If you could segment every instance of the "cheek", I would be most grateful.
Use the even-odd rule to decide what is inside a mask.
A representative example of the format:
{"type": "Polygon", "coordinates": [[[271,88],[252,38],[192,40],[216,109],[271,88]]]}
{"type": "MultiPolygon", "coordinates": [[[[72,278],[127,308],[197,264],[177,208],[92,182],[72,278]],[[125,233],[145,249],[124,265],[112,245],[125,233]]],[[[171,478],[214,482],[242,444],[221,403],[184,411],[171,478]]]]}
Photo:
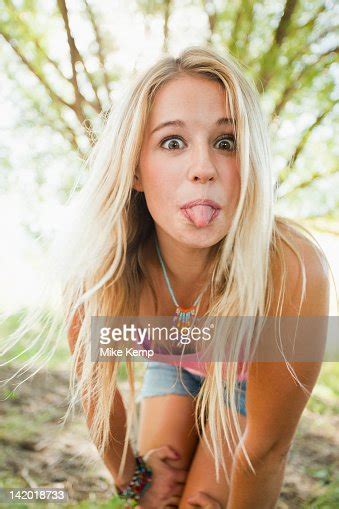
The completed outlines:
{"type": "Polygon", "coordinates": [[[228,166],[227,171],[222,173],[222,185],[228,198],[234,198],[237,202],[239,197],[241,180],[240,177],[240,169],[235,161],[232,165],[228,166]]]}
{"type": "Polygon", "coordinates": [[[182,177],[178,171],[174,162],[168,160],[168,158],[164,161],[162,154],[157,152],[141,159],[141,171],[142,181],[146,199],[152,199],[155,194],[158,198],[156,199],[161,202],[161,197],[166,197],[171,198],[178,188],[180,184],[180,177],[182,180],[182,177]]]}
{"type": "Polygon", "coordinates": [[[161,220],[162,217],[171,217],[173,207],[177,199],[178,183],[174,173],[169,171],[167,166],[166,171],[158,165],[143,167],[142,177],[143,189],[147,205],[150,213],[155,220],[161,220]]]}

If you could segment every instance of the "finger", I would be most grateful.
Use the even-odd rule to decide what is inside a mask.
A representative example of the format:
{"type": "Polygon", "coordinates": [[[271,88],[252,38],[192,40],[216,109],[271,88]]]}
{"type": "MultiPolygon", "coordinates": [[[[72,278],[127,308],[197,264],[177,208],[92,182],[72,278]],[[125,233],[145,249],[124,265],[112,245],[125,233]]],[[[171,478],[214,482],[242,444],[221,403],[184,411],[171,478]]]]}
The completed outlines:
{"type": "Polygon", "coordinates": [[[159,459],[163,460],[168,459],[176,460],[180,458],[180,454],[173,447],[169,445],[165,445],[157,449],[159,459]]]}
{"type": "Polygon", "coordinates": [[[144,461],[146,462],[149,460],[150,456],[156,454],[156,457],[161,460],[171,459],[176,460],[180,457],[176,451],[170,446],[166,445],[165,445],[158,448],[154,448],[146,452],[143,456],[144,461]]]}
{"type": "Polygon", "coordinates": [[[152,449],[148,451],[146,451],[148,452],[143,455],[143,459],[146,463],[147,462],[149,458],[156,450],[157,449],[152,449]]]}

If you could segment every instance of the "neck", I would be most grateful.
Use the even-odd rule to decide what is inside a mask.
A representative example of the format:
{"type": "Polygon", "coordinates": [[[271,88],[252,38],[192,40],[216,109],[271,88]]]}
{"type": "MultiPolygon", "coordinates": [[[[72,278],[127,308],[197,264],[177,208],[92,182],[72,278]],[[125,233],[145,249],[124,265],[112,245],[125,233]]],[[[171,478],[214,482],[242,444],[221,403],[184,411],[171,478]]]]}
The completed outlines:
{"type": "MultiPolygon", "coordinates": [[[[198,296],[206,287],[210,274],[207,270],[211,263],[211,256],[214,251],[213,247],[201,248],[193,248],[182,244],[166,234],[163,230],[156,229],[156,234],[162,258],[164,262],[169,280],[179,305],[186,306],[192,305],[195,300],[198,296]]],[[[164,284],[166,284],[158,256],[155,247],[155,238],[152,236],[151,240],[159,271],[164,284]]]]}

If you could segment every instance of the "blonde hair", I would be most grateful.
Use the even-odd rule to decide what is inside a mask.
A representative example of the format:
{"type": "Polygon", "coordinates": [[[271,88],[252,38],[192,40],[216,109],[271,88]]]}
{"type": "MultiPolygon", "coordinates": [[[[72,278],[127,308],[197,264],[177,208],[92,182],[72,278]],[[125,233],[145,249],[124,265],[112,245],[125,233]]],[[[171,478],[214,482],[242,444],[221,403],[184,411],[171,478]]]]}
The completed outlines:
{"type": "MultiPolygon", "coordinates": [[[[55,350],[58,339],[71,329],[78,317],[79,331],[74,350],[74,361],[71,375],[69,404],[64,421],[81,398],[86,409],[91,397],[95,398],[96,406],[90,430],[91,436],[101,455],[105,452],[110,436],[110,419],[115,393],[120,362],[91,362],[89,341],[92,316],[135,316],[138,312],[141,284],[147,274],[142,256],[142,246],[154,229],[154,222],[148,210],[144,194],[133,189],[133,178],[137,167],[146,124],[156,94],[164,84],[184,73],[217,81],[224,87],[231,116],[235,121],[235,133],[241,180],[240,196],[230,229],[220,244],[211,279],[210,303],[206,315],[251,317],[267,315],[273,296],[272,255],[276,255],[283,269],[282,285],[279,295],[280,312],[285,292],[283,242],[287,243],[296,254],[302,269],[303,280],[301,302],[305,292],[305,272],[303,262],[297,249],[286,234],[286,228],[293,229],[293,221],[274,215],[274,188],[268,130],[260,105],[259,94],[242,67],[229,53],[218,54],[210,48],[188,47],[177,58],[165,56],[138,77],[124,96],[109,114],[102,133],[87,160],[89,171],[88,179],[73,201],[76,211],[67,239],[58,255],[58,270],[61,283],[62,307],[65,318],[61,329],[49,325],[50,334],[46,344],[52,339],[55,350]],[[246,269],[255,266],[255,275],[246,269]]],[[[214,457],[217,479],[221,465],[228,479],[221,446],[225,439],[233,455],[232,442],[240,439],[241,433],[235,403],[235,388],[238,362],[228,362],[226,366],[226,387],[230,405],[225,413],[223,376],[221,363],[215,362],[209,365],[207,374],[197,400],[195,418],[200,437],[205,439],[211,453],[214,457]],[[205,425],[208,416],[212,441],[207,438],[205,425]],[[232,420],[235,427],[237,439],[230,430],[232,420]]],[[[130,393],[127,409],[127,430],[121,470],[124,464],[135,417],[135,381],[133,364],[126,361],[130,393]]],[[[244,338],[241,323],[236,321],[235,326],[229,325],[223,335],[234,358],[240,358],[240,338],[244,338]]],[[[255,471],[243,443],[244,454],[250,466],[255,471]]],[[[253,339],[249,333],[245,350],[253,339]]],[[[290,365],[292,376],[297,376],[290,365]]],[[[41,355],[42,347],[34,361],[41,355]]]]}

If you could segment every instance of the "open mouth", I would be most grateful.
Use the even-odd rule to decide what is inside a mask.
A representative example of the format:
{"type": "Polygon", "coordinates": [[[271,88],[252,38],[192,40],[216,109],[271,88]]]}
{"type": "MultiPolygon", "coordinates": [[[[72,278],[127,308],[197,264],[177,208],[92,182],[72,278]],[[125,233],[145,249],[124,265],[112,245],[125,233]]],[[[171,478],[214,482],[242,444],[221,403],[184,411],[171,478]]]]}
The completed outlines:
{"type": "Polygon", "coordinates": [[[220,209],[215,208],[210,205],[204,204],[199,204],[201,205],[196,205],[189,207],[181,209],[186,218],[198,228],[204,227],[208,225],[216,218],[219,213],[220,209]]]}

